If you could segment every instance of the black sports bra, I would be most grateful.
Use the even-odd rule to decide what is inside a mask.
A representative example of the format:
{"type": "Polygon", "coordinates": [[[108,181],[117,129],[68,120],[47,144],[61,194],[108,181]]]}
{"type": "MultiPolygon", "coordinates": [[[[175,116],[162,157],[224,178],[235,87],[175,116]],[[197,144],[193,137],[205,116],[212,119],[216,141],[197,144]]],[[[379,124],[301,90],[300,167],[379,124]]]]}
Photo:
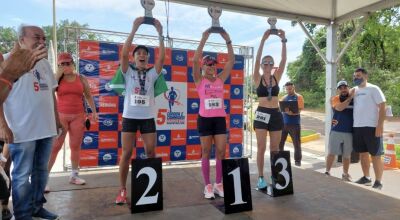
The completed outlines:
{"type": "Polygon", "coordinates": [[[270,88],[270,89],[263,84],[262,81],[264,81],[266,85],[267,84],[263,76],[261,76],[262,78],[260,81],[260,83],[256,90],[258,98],[259,97],[268,97],[269,95],[269,89],[271,93],[271,96],[278,96],[280,89],[277,81],[274,75],[270,78],[270,85],[272,84],[272,80],[271,78],[273,78],[276,84],[276,85],[270,88]]]}

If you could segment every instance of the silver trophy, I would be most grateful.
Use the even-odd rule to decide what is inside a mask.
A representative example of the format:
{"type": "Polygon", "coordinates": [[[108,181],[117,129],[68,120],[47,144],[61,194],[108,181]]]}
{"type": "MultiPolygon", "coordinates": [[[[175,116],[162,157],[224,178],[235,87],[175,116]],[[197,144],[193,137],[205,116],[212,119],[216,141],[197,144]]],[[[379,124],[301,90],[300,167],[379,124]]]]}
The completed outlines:
{"type": "Polygon", "coordinates": [[[278,35],[278,30],[275,25],[276,25],[277,21],[277,19],[273,17],[269,17],[271,18],[267,18],[269,19],[267,20],[270,25],[270,33],[274,35],[278,35]]]}
{"type": "Polygon", "coordinates": [[[212,25],[209,31],[211,33],[221,33],[226,31],[221,27],[220,28],[219,17],[220,17],[222,13],[222,9],[219,7],[214,6],[210,6],[209,8],[208,6],[208,12],[212,19],[212,25]]]}
{"type": "Polygon", "coordinates": [[[142,6],[145,10],[145,14],[143,24],[155,25],[154,24],[154,19],[152,14],[152,10],[155,6],[155,4],[154,0],[141,0],[141,4],[142,6]]]}

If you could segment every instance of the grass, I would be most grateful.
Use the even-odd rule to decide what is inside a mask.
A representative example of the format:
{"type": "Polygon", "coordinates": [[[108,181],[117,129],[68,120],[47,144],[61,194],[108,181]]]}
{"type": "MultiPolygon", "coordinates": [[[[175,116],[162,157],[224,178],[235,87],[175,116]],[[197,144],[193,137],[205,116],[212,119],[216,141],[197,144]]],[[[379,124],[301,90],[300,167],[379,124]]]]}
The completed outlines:
{"type": "Polygon", "coordinates": [[[312,134],[316,134],[316,131],[312,130],[301,130],[301,137],[312,135],[312,134]]]}

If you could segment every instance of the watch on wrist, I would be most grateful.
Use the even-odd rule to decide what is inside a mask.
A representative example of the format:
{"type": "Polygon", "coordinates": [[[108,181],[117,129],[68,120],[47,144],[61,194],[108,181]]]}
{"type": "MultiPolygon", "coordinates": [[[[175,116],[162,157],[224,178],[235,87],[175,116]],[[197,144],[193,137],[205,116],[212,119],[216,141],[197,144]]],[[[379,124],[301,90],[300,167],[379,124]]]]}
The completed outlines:
{"type": "Polygon", "coordinates": [[[285,38],[281,40],[282,43],[286,43],[287,41],[287,39],[285,38]]]}

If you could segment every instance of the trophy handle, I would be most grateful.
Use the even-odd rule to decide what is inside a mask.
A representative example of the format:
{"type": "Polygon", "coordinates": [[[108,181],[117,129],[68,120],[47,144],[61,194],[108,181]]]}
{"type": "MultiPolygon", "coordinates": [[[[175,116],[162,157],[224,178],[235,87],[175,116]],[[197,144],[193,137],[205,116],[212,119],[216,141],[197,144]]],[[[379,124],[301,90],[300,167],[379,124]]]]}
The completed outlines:
{"type": "Polygon", "coordinates": [[[220,33],[227,32],[221,27],[212,27],[209,29],[209,33],[220,33]]]}
{"type": "Polygon", "coordinates": [[[143,24],[154,25],[155,19],[151,17],[144,17],[144,19],[143,24]]]}

